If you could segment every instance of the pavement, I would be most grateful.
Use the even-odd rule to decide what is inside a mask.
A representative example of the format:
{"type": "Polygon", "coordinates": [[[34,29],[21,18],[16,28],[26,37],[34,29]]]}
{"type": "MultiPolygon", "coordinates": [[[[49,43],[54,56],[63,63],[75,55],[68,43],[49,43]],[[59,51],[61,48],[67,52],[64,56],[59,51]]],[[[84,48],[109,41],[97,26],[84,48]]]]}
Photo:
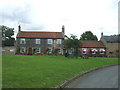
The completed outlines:
{"type": "Polygon", "coordinates": [[[112,66],[100,69],[86,74],[83,76],[77,79],[71,83],[67,85],[67,88],[118,88],[119,84],[118,86],[118,65],[114,66],[112,66]]]}

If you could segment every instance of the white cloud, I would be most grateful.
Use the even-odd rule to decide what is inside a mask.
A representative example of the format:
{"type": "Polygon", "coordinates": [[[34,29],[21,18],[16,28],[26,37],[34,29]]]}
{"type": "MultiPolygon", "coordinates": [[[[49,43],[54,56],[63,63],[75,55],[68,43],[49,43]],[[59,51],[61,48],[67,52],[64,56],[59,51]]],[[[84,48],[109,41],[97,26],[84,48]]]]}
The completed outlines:
{"type": "Polygon", "coordinates": [[[100,38],[101,32],[102,32],[107,35],[116,34],[118,33],[118,28],[117,30],[118,24],[118,9],[117,4],[118,6],[118,0],[2,0],[2,5],[0,2],[0,8],[5,9],[4,12],[9,19],[10,19],[10,15],[13,19],[14,20],[15,18],[15,21],[11,21],[5,18],[4,19],[8,21],[1,20],[5,22],[3,23],[14,27],[18,27],[17,26],[19,20],[22,24],[22,28],[25,29],[34,29],[32,30],[39,29],[44,29],[52,31],[61,31],[61,27],[64,23],[65,27],[65,33],[69,36],[70,34],[74,34],[78,36],[78,39],[82,33],[86,31],[90,30],[96,35],[100,38]],[[17,18],[10,13],[11,11],[15,13],[16,16],[18,16],[17,18]]]}

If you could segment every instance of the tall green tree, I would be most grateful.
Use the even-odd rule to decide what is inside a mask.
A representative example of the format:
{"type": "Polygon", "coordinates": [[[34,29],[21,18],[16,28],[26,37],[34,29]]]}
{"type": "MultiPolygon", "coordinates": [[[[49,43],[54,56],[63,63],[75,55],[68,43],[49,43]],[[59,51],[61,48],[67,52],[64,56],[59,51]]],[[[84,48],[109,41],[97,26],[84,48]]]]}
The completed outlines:
{"type": "Polygon", "coordinates": [[[14,34],[14,28],[10,28],[6,26],[2,25],[0,25],[0,32],[2,32],[2,46],[13,46],[14,44],[15,39],[12,37],[14,34]]]}
{"type": "Polygon", "coordinates": [[[70,49],[72,49],[72,52],[73,56],[78,56],[78,48],[83,45],[81,44],[80,39],[79,41],[76,35],[71,35],[69,39],[68,37],[68,39],[63,41],[64,49],[65,47],[67,51],[70,49]]]}
{"type": "Polygon", "coordinates": [[[97,36],[95,35],[90,31],[87,31],[81,35],[80,40],[98,40],[97,36]]]}

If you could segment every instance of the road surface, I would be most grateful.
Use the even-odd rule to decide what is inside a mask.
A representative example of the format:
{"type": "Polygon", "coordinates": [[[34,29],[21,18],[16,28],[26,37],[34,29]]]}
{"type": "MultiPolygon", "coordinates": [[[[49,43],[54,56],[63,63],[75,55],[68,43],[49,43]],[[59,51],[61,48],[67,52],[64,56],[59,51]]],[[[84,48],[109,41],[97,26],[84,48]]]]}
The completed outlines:
{"type": "Polygon", "coordinates": [[[84,75],[84,76],[81,77],[71,83],[66,87],[71,88],[118,88],[118,65],[114,66],[112,66],[97,70],[84,75]]]}

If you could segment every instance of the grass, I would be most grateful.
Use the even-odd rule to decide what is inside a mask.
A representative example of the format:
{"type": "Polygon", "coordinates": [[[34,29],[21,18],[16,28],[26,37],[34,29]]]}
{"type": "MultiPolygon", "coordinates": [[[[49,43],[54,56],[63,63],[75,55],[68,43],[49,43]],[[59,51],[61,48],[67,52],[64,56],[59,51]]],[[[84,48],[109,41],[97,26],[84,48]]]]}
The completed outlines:
{"type": "Polygon", "coordinates": [[[2,71],[3,75],[3,88],[46,88],[55,87],[65,81],[63,80],[69,79],[75,75],[79,74],[77,73],[82,73],[90,69],[92,69],[96,67],[99,67],[107,65],[116,64],[118,63],[118,59],[116,58],[107,58],[99,57],[101,58],[96,57],[87,59],[83,59],[79,58],[78,59],[74,58],[66,58],[62,56],[31,56],[13,55],[3,55],[2,57],[3,59],[2,64],[3,62],[3,67],[2,71]]]}

